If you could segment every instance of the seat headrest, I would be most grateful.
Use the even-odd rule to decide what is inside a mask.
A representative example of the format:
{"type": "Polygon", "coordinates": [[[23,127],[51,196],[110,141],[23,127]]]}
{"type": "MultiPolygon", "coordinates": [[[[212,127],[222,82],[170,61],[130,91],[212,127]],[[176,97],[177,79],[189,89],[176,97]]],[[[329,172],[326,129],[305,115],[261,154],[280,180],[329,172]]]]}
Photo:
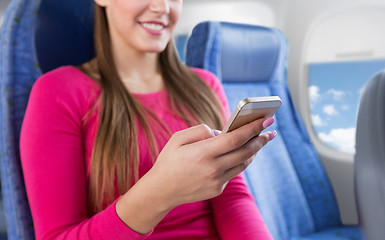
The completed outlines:
{"type": "Polygon", "coordinates": [[[199,66],[208,69],[214,73],[225,82],[253,82],[268,81],[274,77],[276,69],[279,69],[278,64],[286,64],[286,58],[287,46],[286,39],[280,31],[274,28],[270,28],[245,24],[222,22],[204,22],[197,25],[194,29],[187,46],[189,54],[186,58],[187,64],[197,66],[197,61],[200,61],[199,66]]]}
{"type": "Polygon", "coordinates": [[[56,0],[42,0],[38,11],[35,29],[35,44],[39,66],[43,73],[63,65],[78,65],[94,57],[93,31],[94,15],[94,4],[92,0],[68,0],[64,1],[56,0]]]}
{"type": "Polygon", "coordinates": [[[356,132],[356,151],[354,159],[355,169],[355,188],[357,200],[358,212],[363,224],[363,228],[367,239],[383,239],[385,232],[384,224],[385,220],[385,153],[384,149],[385,143],[385,69],[376,74],[366,83],[361,94],[357,119],[356,132]]]}

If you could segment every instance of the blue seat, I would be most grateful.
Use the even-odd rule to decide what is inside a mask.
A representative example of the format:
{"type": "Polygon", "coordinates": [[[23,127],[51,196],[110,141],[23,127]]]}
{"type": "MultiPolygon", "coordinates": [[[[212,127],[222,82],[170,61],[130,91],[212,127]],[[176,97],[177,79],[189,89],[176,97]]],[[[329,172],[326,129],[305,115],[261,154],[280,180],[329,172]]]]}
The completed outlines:
{"type": "MultiPolygon", "coordinates": [[[[9,240],[25,240],[34,239],[33,224],[27,198],[20,164],[19,149],[19,134],[30,91],[36,79],[43,73],[62,65],[70,64],[76,65],[93,57],[93,15],[92,0],[68,0],[64,1],[56,0],[13,0],[6,11],[0,35],[0,114],[1,118],[0,127],[1,188],[4,202],[4,209],[7,226],[7,235],[9,240]]],[[[4,222],[0,222],[4,226],[4,222]]]]}
{"type": "Polygon", "coordinates": [[[384,239],[385,237],[385,149],[384,151],[385,142],[385,69],[370,79],[364,88],[361,95],[358,114],[356,133],[355,173],[355,187],[359,213],[360,218],[362,219],[364,232],[366,237],[371,240],[384,239]]]}
{"type": "Polygon", "coordinates": [[[277,95],[282,99],[283,103],[275,116],[275,122],[269,129],[277,129],[278,133],[277,137],[259,152],[255,160],[245,171],[245,178],[249,188],[254,197],[269,230],[276,240],[301,239],[362,239],[359,226],[342,226],[335,196],[323,166],[311,142],[301,119],[296,112],[291,98],[286,79],[286,67],[288,47],[284,34],[276,29],[249,25],[221,22],[204,22],[195,27],[188,41],[186,53],[186,65],[203,68],[215,73],[222,82],[232,111],[240,100],[246,97],[277,95]]]}

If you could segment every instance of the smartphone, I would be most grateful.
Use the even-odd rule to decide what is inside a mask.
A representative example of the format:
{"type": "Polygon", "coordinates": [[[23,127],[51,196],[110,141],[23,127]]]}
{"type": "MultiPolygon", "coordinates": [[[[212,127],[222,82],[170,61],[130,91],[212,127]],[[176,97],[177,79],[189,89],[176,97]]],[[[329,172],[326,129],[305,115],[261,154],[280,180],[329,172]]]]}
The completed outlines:
{"type": "Polygon", "coordinates": [[[265,97],[254,97],[246,98],[240,101],[235,110],[232,114],[230,118],[222,131],[222,134],[233,130],[251,122],[260,118],[268,117],[272,117],[281,105],[282,103],[281,99],[277,96],[269,96],[265,97]]]}

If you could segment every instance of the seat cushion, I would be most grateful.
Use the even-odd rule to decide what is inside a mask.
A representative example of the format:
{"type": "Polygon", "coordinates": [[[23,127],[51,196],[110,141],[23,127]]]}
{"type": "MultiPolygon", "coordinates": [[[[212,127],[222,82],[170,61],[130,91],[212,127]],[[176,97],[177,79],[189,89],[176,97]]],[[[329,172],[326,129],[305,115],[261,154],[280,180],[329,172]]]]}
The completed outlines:
{"type": "Polygon", "coordinates": [[[323,231],[317,232],[307,236],[301,237],[293,237],[292,240],[357,240],[364,239],[363,234],[360,227],[356,226],[345,226],[337,228],[333,228],[323,231]]]}

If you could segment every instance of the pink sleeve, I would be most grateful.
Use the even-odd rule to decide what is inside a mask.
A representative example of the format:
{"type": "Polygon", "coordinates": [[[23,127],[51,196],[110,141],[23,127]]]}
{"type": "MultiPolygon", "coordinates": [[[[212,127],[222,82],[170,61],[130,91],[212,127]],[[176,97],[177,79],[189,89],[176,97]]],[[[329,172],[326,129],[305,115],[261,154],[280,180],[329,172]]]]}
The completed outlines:
{"type": "MultiPolygon", "coordinates": [[[[223,193],[218,197],[211,199],[216,226],[220,235],[223,240],[232,239],[255,240],[268,240],[272,238],[261,216],[253,197],[249,192],[243,178],[243,174],[241,174],[229,181],[223,193]]],[[[225,93],[221,84],[215,75],[205,70],[193,68],[193,70],[213,89],[222,103],[225,109],[226,119],[229,119],[229,109],[227,99],[225,93]]]]}
{"type": "Polygon", "coordinates": [[[268,240],[272,238],[260,214],[253,197],[249,192],[243,178],[242,173],[236,177],[230,180],[222,194],[215,198],[211,199],[214,215],[215,223],[222,240],[240,239],[247,240],[268,240]]]}
{"type": "Polygon", "coordinates": [[[26,187],[34,223],[36,239],[69,239],[73,240],[80,239],[145,239],[148,235],[139,235],[126,226],[117,216],[114,203],[101,212],[89,218],[87,214],[87,173],[84,155],[84,146],[81,121],[86,112],[84,100],[84,92],[88,91],[89,86],[81,85],[75,78],[70,71],[65,78],[61,75],[55,74],[48,74],[39,79],[32,89],[22,128],[20,146],[22,164],[26,187]]]}

